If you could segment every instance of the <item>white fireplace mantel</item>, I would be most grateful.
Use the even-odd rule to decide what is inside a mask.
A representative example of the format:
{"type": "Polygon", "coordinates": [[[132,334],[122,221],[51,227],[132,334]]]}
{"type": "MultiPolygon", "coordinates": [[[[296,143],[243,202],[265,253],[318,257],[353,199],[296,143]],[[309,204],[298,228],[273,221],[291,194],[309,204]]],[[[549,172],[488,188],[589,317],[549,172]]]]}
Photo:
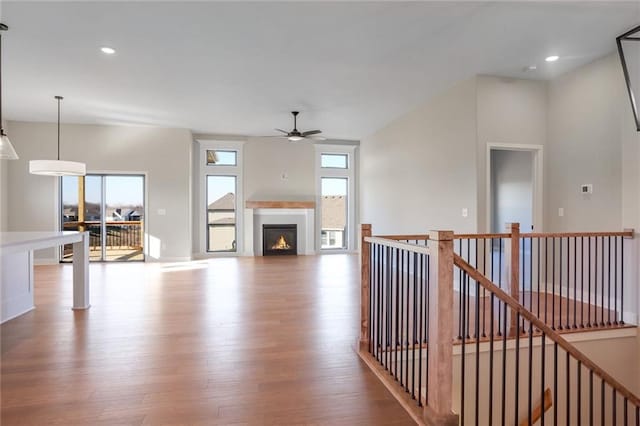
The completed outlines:
{"type": "Polygon", "coordinates": [[[245,246],[244,256],[262,256],[262,224],[294,224],[298,226],[297,239],[298,254],[305,255],[315,255],[315,202],[265,201],[263,202],[248,201],[244,212],[245,234],[244,248],[245,246]]]}

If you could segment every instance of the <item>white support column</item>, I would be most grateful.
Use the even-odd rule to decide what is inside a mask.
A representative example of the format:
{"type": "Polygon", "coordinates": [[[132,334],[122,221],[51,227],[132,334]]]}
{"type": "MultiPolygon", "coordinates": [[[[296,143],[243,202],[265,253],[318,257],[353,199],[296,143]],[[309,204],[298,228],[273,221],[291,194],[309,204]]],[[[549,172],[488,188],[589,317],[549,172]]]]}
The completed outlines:
{"type": "Polygon", "coordinates": [[[73,243],[73,310],[79,310],[88,309],[90,305],[89,272],[89,232],[83,232],[81,241],[73,243]]]}

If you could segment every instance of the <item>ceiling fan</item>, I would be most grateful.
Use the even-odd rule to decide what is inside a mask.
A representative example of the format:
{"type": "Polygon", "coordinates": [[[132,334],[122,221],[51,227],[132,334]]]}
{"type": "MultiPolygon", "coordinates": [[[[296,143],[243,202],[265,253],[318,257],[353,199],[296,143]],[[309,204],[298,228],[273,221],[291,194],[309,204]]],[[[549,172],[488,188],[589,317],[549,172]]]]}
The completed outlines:
{"type": "Polygon", "coordinates": [[[293,130],[287,131],[280,129],[276,128],[275,130],[284,134],[278,137],[286,138],[290,141],[296,142],[307,139],[308,140],[325,140],[325,137],[318,136],[321,132],[321,130],[313,130],[301,132],[297,129],[297,117],[299,113],[298,111],[292,111],[294,122],[293,130]]]}

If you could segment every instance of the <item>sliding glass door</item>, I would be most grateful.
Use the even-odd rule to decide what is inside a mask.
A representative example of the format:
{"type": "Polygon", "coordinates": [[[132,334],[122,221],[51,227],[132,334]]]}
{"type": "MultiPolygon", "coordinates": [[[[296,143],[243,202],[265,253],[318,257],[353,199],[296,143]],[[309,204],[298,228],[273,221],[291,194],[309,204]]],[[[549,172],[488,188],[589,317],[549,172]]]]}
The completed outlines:
{"type": "MultiPolygon", "coordinates": [[[[70,177],[66,176],[61,178],[61,225],[63,230],[89,231],[90,235],[90,261],[140,261],[144,259],[144,175],[102,175],[92,174],[84,177],[70,177]]],[[[61,259],[64,263],[72,261],[71,247],[64,246],[61,259]]]]}

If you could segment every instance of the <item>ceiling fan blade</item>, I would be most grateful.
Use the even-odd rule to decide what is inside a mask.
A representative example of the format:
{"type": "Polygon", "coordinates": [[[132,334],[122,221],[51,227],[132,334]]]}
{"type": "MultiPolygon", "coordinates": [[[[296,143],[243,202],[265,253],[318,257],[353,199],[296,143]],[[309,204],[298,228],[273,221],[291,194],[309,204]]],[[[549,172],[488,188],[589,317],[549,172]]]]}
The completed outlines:
{"type": "Polygon", "coordinates": [[[311,130],[309,131],[302,132],[302,136],[305,137],[321,133],[323,132],[320,130],[311,130]]]}
{"type": "Polygon", "coordinates": [[[318,141],[322,141],[326,140],[326,138],[322,136],[312,136],[314,135],[307,137],[307,139],[318,141]]]}
{"type": "Polygon", "coordinates": [[[289,132],[281,129],[275,128],[274,130],[278,131],[287,135],[289,134],[289,132]]]}

